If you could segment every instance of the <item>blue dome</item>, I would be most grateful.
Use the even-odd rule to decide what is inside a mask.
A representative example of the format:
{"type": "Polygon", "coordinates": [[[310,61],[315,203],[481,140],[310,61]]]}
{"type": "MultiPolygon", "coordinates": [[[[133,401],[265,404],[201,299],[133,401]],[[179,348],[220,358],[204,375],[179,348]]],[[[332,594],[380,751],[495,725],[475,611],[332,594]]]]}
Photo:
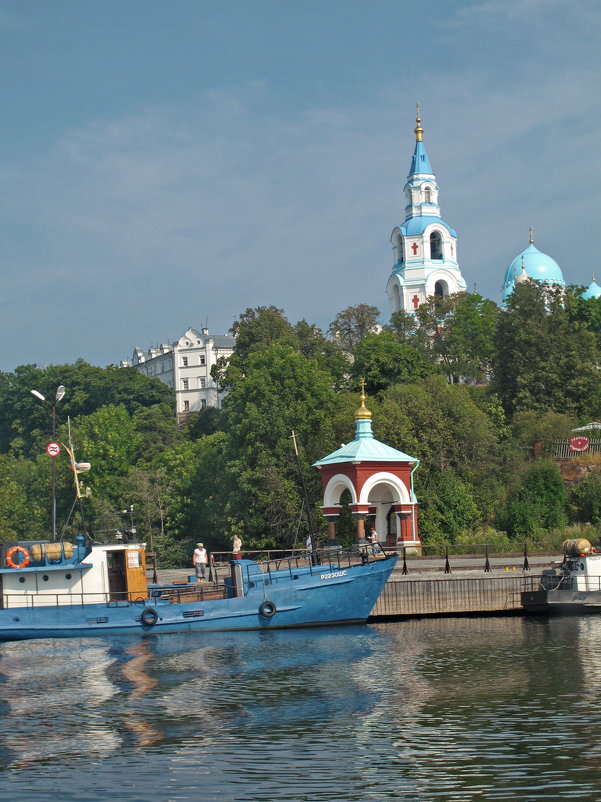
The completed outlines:
{"type": "Polygon", "coordinates": [[[503,297],[504,301],[513,291],[515,279],[521,272],[523,264],[528,277],[533,280],[546,284],[565,286],[565,283],[562,272],[556,261],[540,251],[531,243],[528,248],[518,255],[511,263],[507,269],[503,285],[503,297]]]}
{"type": "Polygon", "coordinates": [[[453,237],[457,237],[455,230],[450,227],[447,223],[438,216],[422,215],[408,218],[400,227],[401,232],[405,235],[421,235],[428,226],[434,224],[444,227],[453,237]]]}
{"type": "Polygon", "coordinates": [[[581,297],[585,300],[593,299],[597,299],[601,297],[601,287],[593,280],[586,290],[581,293],[581,297]]]}

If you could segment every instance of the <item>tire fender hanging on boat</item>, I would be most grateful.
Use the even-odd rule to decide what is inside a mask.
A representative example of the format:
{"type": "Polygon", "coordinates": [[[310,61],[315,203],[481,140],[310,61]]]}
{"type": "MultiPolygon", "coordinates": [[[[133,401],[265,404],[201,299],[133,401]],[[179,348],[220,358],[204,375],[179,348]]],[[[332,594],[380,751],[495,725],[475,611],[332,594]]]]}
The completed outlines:
{"type": "Polygon", "coordinates": [[[277,610],[276,605],[270,601],[266,600],[262,602],[259,608],[260,615],[266,618],[272,618],[275,614],[277,610]]]}
{"type": "Polygon", "coordinates": [[[157,612],[152,608],[146,608],[141,614],[140,619],[143,624],[147,626],[153,626],[157,622],[159,617],[157,612]]]}
{"type": "Polygon", "coordinates": [[[26,567],[30,561],[30,554],[28,550],[22,546],[17,545],[10,548],[7,552],[5,558],[5,562],[9,567],[14,569],[26,567]],[[12,558],[17,553],[21,554],[23,558],[21,563],[15,563],[12,558]]]}

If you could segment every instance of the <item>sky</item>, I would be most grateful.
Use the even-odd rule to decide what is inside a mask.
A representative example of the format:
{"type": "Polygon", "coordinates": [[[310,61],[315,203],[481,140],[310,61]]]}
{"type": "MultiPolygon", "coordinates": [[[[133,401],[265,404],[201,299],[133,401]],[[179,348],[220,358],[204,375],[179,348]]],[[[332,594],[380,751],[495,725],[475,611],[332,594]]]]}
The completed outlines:
{"type": "Polygon", "coordinates": [[[601,4],[596,0],[433,0],[427,3],[375,0],[0,0],[0,299],[0,370],[13,371],[18,365],[71,363],[79,358],[103,367],[130,358],[133,350],[176,340],[190,325],[223,335],[246,308],[274,304],[294,323],[302,319],[326,329],[341,309],[364,302],[379,307],[382,324],[390,318],[386,284],[392,268],[391,231],[405,219],[403,189],[414,149],[415,103],[419,100],[426,149],[439,186],[440,214],[457,231],[459,263],[468,288],[498,302],[506,265],[528,245],[528,227],[533,225],[535,245],[558,262],[568,283],[588,285],[594,269],[601,277],[601,252],[591,246],[601,221],[601,48],[601,4]]]}

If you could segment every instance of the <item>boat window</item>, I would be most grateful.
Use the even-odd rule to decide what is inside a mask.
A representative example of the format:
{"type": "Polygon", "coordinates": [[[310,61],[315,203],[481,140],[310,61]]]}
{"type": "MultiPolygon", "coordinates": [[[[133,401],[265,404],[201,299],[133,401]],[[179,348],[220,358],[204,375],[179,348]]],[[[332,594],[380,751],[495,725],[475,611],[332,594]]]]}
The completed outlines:
{"type": "Polygon", "coordinates": [[[19,581],[20,583],[24,583],[25,581],[25,577],[21,576],[20,578],[19,576],[19,581]]]}
{"type": "Polygon", "coordinates": [[[44,582],[47,582],[49,580],[49,576],[44,574],[42,578],[44,582]]]}
{"type": "Polygon", "coordinates": [[[65,579],[70,580],[72,577],[71,573],[67,573],[65,576],[65,579]]]}

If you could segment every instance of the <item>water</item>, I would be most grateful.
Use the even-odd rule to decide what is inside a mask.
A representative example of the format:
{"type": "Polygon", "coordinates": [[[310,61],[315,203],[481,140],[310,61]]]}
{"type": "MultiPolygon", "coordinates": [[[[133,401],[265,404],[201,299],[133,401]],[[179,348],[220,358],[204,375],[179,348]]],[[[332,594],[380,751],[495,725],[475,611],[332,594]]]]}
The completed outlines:
{"type": "Polygon", "coordinates": [[[494,618],[429,620],[311,630],[56,641],[46,640],[0,644],[0,799],[12,802],[57,798],[62,802],[179,802],[183,800],[311,800],[508,800],[601,799],[601,616],[564,619],[494,618]]]}

